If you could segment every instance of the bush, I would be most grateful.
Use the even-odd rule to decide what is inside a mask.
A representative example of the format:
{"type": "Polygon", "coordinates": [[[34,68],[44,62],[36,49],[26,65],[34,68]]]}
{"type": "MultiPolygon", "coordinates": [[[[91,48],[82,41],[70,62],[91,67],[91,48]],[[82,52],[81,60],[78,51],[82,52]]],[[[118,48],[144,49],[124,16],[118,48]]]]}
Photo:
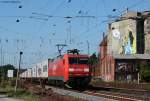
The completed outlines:
{"type": "Polygon", "coordinates": [[[149,65],[141,65],[140,68],[140,72],[141,80],[144,82],[150,82],[150,69],[149,65]]]}

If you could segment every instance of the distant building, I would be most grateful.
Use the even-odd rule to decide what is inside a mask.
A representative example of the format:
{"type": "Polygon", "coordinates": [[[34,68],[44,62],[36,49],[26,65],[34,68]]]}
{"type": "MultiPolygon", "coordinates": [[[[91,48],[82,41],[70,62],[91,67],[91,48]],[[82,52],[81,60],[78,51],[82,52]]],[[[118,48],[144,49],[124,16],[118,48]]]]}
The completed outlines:
{"type": "Polygon", "coordinates": [[[140,63],[147,63],[150,59],[150,39],[148,39],[150,34],[146,34],[144,33],[150,32],[150,28],[145,29],[145,26],[150,26],[150,24],[147,24],[147,20],[148,21],[150,22],[149,17],[145,17],[144,19],[143,14],[145,14],[144,16],[146,16],[145,12],[144,13],[136,12],[128,12],[124,14],[123,15],[120,19],[119,19],[109,24],[107,34],[106,32],[107,35],[105,36],[100,44],[100,72],[99,74],[102,79],[106,81],[113,81],[115,80],[124,82],[137,81],[138,77],[138,67],[140,63]]]}

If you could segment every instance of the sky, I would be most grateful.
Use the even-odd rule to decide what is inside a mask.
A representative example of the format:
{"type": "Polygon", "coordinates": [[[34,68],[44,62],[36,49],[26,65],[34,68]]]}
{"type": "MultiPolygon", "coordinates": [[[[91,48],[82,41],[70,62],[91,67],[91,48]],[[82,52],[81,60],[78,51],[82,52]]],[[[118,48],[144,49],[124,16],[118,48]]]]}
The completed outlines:
{"type": "Polygon", "coordinates": [[[145,11],[150,10],[150,0],[0,0],[0,55],[0,59],[1,65],[8,64],[12,64],[17,67],[19,59],[19,52],[23,50],[22,60],[22,64],[21,64],[23,68],[28,68],[37,63],[48,58],[55,58],[58,54],[56,44],[66,44],[67,46],[63,48],[62,53],[65,53],[67,50],[76,48],[80,50],[84,54],[88,54],[88,42],[89,44],[89,50],[91,54],[95,52],[98,54],[99,50],[99,43],[101,42],[103,35],[102,33],[107,31],[107,26],[111,21],[115,19],[123,13],[127,7],[131,11],[138,11],[142,12],[145,11]]]}

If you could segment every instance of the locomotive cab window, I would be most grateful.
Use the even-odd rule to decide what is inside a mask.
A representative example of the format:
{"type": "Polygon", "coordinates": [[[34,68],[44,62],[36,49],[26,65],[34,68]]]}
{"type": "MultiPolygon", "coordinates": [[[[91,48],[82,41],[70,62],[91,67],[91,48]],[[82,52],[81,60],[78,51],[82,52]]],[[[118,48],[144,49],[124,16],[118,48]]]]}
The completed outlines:
{"type": "Polygon", "coordinates": [[[77,58],[73,57],[75,58],[69,58],[69,64],[88,64],[88,58],[77,58]]]}
{"type": "Polygon", "coordinates": [[[88,59],[86,58],[80,58],[79,61],[80,59],[79,64],[88,64],[88,59]]]}

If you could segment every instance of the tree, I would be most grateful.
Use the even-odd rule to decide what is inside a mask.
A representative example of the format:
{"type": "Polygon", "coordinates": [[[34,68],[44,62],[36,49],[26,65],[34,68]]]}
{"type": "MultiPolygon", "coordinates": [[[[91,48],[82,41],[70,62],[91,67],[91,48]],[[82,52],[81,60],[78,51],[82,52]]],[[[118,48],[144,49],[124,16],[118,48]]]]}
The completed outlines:
{"type": "Polygon", "coordinates": [[[8,79],[7,75],[7,71],[10,70],[14,70],[14,78],[16,75],[16,70],[14,66],[9,64],[2,66],[0,66],[0,79],[6,80],[7,79],[8,79]]]}
{"type": "Polygon", "coordinates": [[[140,72],[141,80],[145,82],[150,82],[150,66],[149,68],[150,64],[141,64],[140,67],[140,72]]]}
{"type": "Polygon", "coordinates": [[[91,72],[95,73],[95,68],[97,67],[98,63],[98,55],[97,57],[96,53],[94,53],[90,56],[89,60],[89,64],[91,69],[90,68],[91,72]]]}

